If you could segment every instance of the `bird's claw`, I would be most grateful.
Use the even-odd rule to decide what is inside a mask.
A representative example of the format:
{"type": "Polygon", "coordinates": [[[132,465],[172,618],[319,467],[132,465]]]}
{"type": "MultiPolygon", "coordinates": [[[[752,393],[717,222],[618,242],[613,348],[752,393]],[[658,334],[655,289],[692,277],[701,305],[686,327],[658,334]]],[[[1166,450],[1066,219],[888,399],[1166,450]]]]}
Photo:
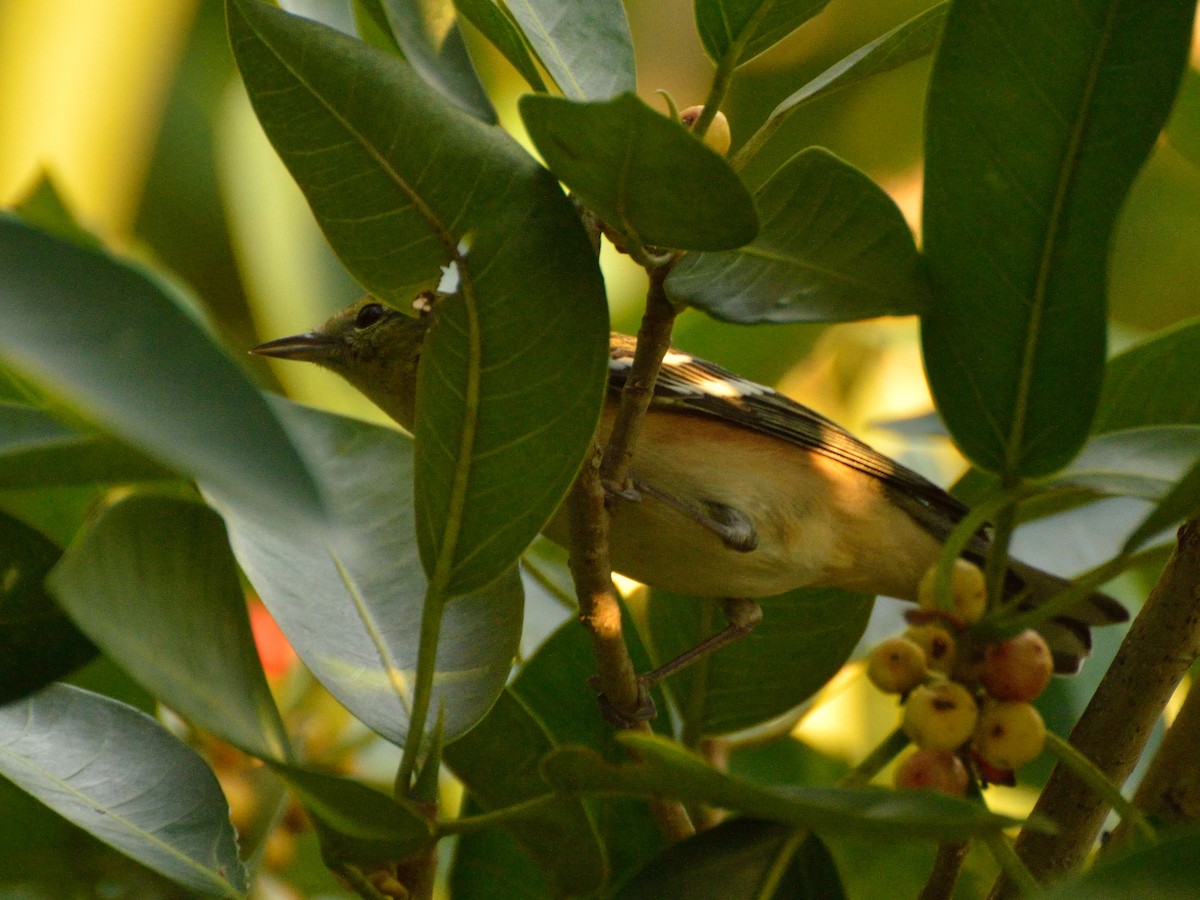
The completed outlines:
{"type": "Polygon", "coordinates": [[[637,702],[631,710],[620,710],[600,689],[600,679],[595,674],[589,678],[588,683],[597,693],[597,701],[604,719],[612,726],[619,729],[628,729],[640,723],[654,720],[657,716],[657,709],[650,695],[649,688],[642,676],[637,676],[637,702]]]}

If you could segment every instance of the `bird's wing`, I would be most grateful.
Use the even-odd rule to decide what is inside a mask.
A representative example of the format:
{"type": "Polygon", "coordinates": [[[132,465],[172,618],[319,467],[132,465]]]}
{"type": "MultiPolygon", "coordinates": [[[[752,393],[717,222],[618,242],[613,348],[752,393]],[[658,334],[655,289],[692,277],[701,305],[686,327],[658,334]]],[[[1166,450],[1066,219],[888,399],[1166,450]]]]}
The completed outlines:
{"type": "MultiPolygon", "coordinates": [[[[713,417],[795,444],[881,480],[894,501],[935,537],[943,540],[968,511],[967,507],[927,479],[872,449],[830,420],[766,386],[748,380],[712,363],[674,349],[667,352],[654,390],[653,405],[713,417]]],[[[635,341],[629,336],[613,334],[610,351],[609,387],[616,392],[623,388],[633,360],[635,341]]]]}

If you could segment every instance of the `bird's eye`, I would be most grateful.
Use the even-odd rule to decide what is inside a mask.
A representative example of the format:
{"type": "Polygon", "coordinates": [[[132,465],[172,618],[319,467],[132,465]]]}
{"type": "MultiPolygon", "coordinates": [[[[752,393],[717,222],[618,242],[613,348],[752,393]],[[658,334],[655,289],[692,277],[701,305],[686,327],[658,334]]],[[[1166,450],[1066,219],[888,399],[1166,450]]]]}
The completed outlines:
{"type": "Polygon", "coordinates": [[[384,317],[385,311],[384,307],[380,304],[376,303],[371,303],[362,307],[358,312],[355,319],[355,327],[360,330],[368,328],[376,324],[384,317]]]}

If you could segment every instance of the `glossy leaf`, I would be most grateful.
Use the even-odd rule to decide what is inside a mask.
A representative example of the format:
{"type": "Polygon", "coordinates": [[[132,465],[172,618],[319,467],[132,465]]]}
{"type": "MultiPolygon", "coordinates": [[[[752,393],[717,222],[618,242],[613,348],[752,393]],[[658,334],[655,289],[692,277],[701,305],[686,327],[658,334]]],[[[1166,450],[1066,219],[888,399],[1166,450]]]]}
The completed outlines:
{"type": "Polygon", "coordinates": [[[173,473],[120,442],[96,432],[85,432],[68,427],[40,408],[23,404],[0,402],[0,488],[19,488],[56,485],[125,482],[177,477],[173,473]]]}
{"type": "MultiPolygon", "coordinates": [[[[449,879],[449,896],[461,898],[486,897],[490,900],[545,900],[553,896],[540,871],[520,846],[510,832],[496,828],[461,835],[456,844],[449,879]]],[[[464,808],[464,814],[479,813],[479,809],[471,803],[464,808]]]]}
{"type": "Polygon", "coordinates": [[[1124,552],[1133,552],[1147,543],[1158,534],[1184,520],[1200,513],[1200,451],[1198,451],[1197,462],[1161,499],[1157,505],[1128,537],[1123,548],[1124,552]]]}
{"type": "Polygon", "coordinates": [[[942,1],[863,46],[826,70],[790,95],[771,112],[768,121],[778,121],[786,118],[797,109],[815,99],[854,85],[880,74],[893,70],[933,52],[939,43],[946,16],[950,5],[949,0],[942,1]]]}
{"type": "Polygon", "coordinates": [[[989,833],[1016,823],[1011,819],[988,812],[982,805],[932,792],[900,792],[879,788],[769,788],[723,774],[668,739],[627,732],[619,740],[639,755],[640,762],[615,765],[606,762],[593,751],[575,747],[565,747],[548,757],[541,768],[555,789],[591,792],[615,792],[643,796],[671,797],[744,813],[782,823],[838,833],[872,834],[887,840],[956,840],[989,833]]]}
{"type": "Polygon", "coordinates": [[[734,64],[740,65],[765,51],[824,9],[830,0],[695,0],[694,5],[697,28],[705,51],[714,62],[719,63],[731,54],[734,64]]]}
{"type": "Polygon", "coordinates": [[[289,744],[259,661],[236,568],[220,518],[204,505],[166,497],[135,494],[110,507],[70,546],[48,580],[51,591],[84,632],[128,672],[174,710],[248,752],[269,759],[286,759],[289,744]]]}
{"type": "MultiPolygon", "coordinates": [[[[427,584],[418,560],[414,537],[412,442],[396,431],[275,400],[280,415],[331,500],[328,524],[320,530],[295,519],[267,514],[253,506],[219,504],[237,560],[294,648],[317,678],[359,719],[389,740],[401,744],[407,732],[412,679],[427,584]]],[[[487,711],[503,688],[520,635],[522,598],[519,578],[514,568],[487,588],[455,599],[446,608],[438,654],[432,708],[443,706],[448,739],[469,730],[487,711]]]]}
{"type": "Polygon", "coordinates": [[[935,400],[958,444],[975,464],[1008,477],[1044,475],[1064,465],[1083,444],[1096,408],[1104,364],[1107,250],[1113,224],[1131,182],[1150,151],[1167,116],[1185,64],[1195,4],[1178,0],[1146,6],[1131,0],[1102,0],[1056,5],[1024,0],[999,6],[972,0],[952,5],[932,75],[927,113],[924,240],[936,300],[922,321],[925,361],[935,400]]]}
{"type": "Polygon", "coordinates": [[[505,0],[505,6],[544,68],[564,95],[575,100],[602,100],[637,88],[632,41],[623,5],[617,0],[505,0]]]}
{"type": "MultiPolygon", "coordinates": [[[[799,590],[758,601],[763,611],[763,622],[747,636],[712,655],[705,666],[693,666],[670,678],[666,687],[678,698],[678,706],[698,734],[713,735],[735,732],[771,720],[800,705],[824,685],[847,660],[863,634],[874,603],[874,597],[833,589],[799,590]]],[[[653,590],[647,609],[650,639],[660,662],[673,658],[723,627],[725,622],[712,600],[707,617],[702,600],[653,590]]]]}
{"type": "MultiPolygon", "coordinates": [[[[485,811],[502,808],[549,793],[549,787],[538,771],[539,761],[557,745],[532,712],[512,691],[505,691],[487,717],[473,731],[445,747],[444,757],[477,804],[485,811]]],[[[598,888],[606,876],[606,862],[595,824],[579,798],[564,797],[540,809],[538,814],[512,822],[508,828],[550,882],[553,896],[587,894],[598,888]]]]}
{"type": "Polygon", "coordinates": [[[1187,474],[1200,457],[1200,425],[1172,425],[1130,429],[1094,436],[1071,465],[1056,476],[1052,483],[1086,488],[1110,495],[1132,496],[1160,501],[1187,474]]]}
{"type": "Polygon", "coordinates": [[[505,4],[496,0],[455,0],[455,5],[459,13],[475,26],[512,65],[533,89],[544,93],[547,88],[523,35],[505,4]]]}
{"type": "Polygon", "coordinates": [[[828,851],[817,837],[811,835],[798,841],[796,830],[778,823],[735,817],[670,847],[626,883],[616,895],[616,900],[658,900],[665,897],[686,897],[690,900],[722,900],[729,897],[777,898],[781,900],[839,900],[845,896],[837,869],[828,851]]]}
{"type": "Polygon", "coordinates": [[[754,204],[739,179],[722,157],[694,138],[682,125],[657,112],[630,92],[607,101],[587,103],[540,95],[523,95],[518,106],[532,141],[555,174],[611,228],[630,242],[687,249],[718,250],[741,246],[754,238],[758,227],[754,204]]]}
{"type": "Polygon", "coordinates": [[[686,254],[669,276],[665,286],[673,300],[700,308],[716,318],[737,323],[838,321],[921,312],[927,303],[928,289],[911,232],[895,202],[868,176],[823,149],[811,148],[795,156],[758,189],[754,196],[762,223],[758,237],[749,245],[727,252],[686,254]]]}
{"type": "Polygon", "coordinates": [[[407,62],[424,81],[465,112],[491,125],[498,123],[496,113],[480,81],[455,18],[452,0],[367,0],[382,8],[394,39],[407,62]]]}
{"type": "Polygon", "coordinates": [[[81,409],[98,424],[132,446],[181,473],[206,480],[215,493],[248,498],[262,506],[297,516],[319,516],[321,505],[313,484],[285,433],[245,374],[218,346],[172,289],[139,268],[32,228],[8,217],[0,217],[0,268],[5,274],[0,287],[0,351],[16,368],[81,409]]]}
{"type": "Polygon", "coordinates": [[[305,193],[331,244],[362,284],[376,294],[404,306],[415,291],[439,284],[443,267],[456,264],[458,292],[441,303],[422,352],[417,421],[417,516],[422,563],[442,596],[481,588],[505,572],[550,517],[569,486],[591,439],[603,391],[607,357],[607,312],[596,260],[577,216],[553,178],[508,137],[449,106],[397,60],[340,34],[251,0],[229,0],[229,26],[236,56],[262,126],[305,193]]]}
{"type": "Polygon", "coordinates": [[[1200,357],[1200,319],[1191,319],[1156,334],[1109,360],[1093,431],[1099,433],[1152,425],[1187,424],[1200,425],[1200,391],[1196,390],[1196,362],[1200,357]]]}
{"type": "Polygon", "coordinates": [[[200,757],[147,715],[112,699],[64,685],[53,685],[29,698],[0,708],[0,773],[50,808],[104,842],[163,875],[194,890],[229,897],[241,897],[248,889],[248,876],[239,858],[228,807],[213,773],[200,757]]]}
{"type": "Polygon", "coordinates": [[[0,513],[0,705],[25,696],[64,676],[95,657],[98,651],[54,602],[43,586],[45,576],[61,555],[61,549],[35,530],[4,513],[0,513]]]}

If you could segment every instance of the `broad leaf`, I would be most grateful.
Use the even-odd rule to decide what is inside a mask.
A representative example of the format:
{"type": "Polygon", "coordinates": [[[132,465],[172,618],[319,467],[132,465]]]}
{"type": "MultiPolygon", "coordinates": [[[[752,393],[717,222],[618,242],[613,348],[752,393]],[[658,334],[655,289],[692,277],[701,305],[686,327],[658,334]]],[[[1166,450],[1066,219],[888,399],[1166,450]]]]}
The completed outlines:
{"type": "Polygon", "coordinates": [[[796,830],[777,823],[753,819],[735,818],[671,846],[624,885],[616,896],[617,900],[657,900],[664,897],[686,897],[690,900],[722,900],[729,897],[777,898],[781,900],[839,900],[845,896],[836,866],[827,849],[815,836],[800,837],[796,830]]]}
{"type": "Polygon", "coordinates": [[[769,788],[723,774],[668,739],[625,732],[619,739],[639,756],[639,762],[614,765],[603,760],[594,751],[568,746],[548,756],[541,769],[557,790],[589,792],[616,792],[634,795],[671,797],[744,813],[782,823],[838,833],[869,834],[885,840],[956,840],[987,834],[1015,824],[1013,819],[991,813],[981,804],[932,792],[901,792],[880,788],[769,788]]]}
{"type": "Polygon", "coordinates": [[[1093,431],[1099,433],[1144,426],[1178,424],[1200,424],[1200,391],[1196,391],[1196,360],[1200,358],[1200,319],[1191,319],[1156,334],[1116,356],[1108,363],[1093,431]]]}
{"type": "Polygon", "coordinates": [[[564,95],[575,100],[602,100],[637,88],[632,41],[624,8],[618,0],[504,0],[508,12],[521,30],[534,53],[564,95]]]}
{"type": "Polygon", "coordinates": [[[125,482],[176,477],[173,473],[126,445],[100,433],[77,430],[64,425],[44,410],[34,406],[0,401],[0,488],[20,488],[56,485],[125,482]]]}
{"type": "Polygon", "coordinates": [[[714,62],[719,63],[731,55],[733,64],[740,65],[765,51],[824,9],[830,0],[695,0],[694,6],[697,29],[706,52],[714,62]]]}
{"type": "Polygon", "coordinates": [[[1138,848],[1121,855],[1111,853],[1104,855],[1090,871],[1078,878],[1067,878],[1048,887],[1043,895],[1046,900],[1124,900],[1131,897],[1152,897],[1158,900],[1187,900],[1195,894],[1195,860],[1200,850],[1200,829],[1192,824],[1150,846],[1138,848]]]}
{"type": "MultiPolygon", "coordinates": [[[[496,828],[461,835],[456,844],[449,879],[449,896],[460,898],[486,897],[490,900],[545,900],[553,896],[541,872],[509,831],[496,828]]],[[[481,811],[473,803],[464,807],[463,814],[475,814],[481,811]]]]}
{"type": "MultiPolygon", "coordinates": [[[[706,665],[688,667],[667,681],[667,689],[678,698],[678,707],[697,734],[712,735],[730,733],[767,722],[800,705],[832,678],[849,657],[864,632],[875,598],[836,589],[798,590],[758,601],[763,611],[763,622],[750,634],[709,657],[706,665]]],[[[647,608],[651,642],[660,663],[670,659],[718,631],[725,623],[715,603],[654,590],[647,608]]]]}
{"type": "Polygon", "coordinates": [[[1189,66],[1184,75],[1182,85],[1166,135],[1171,144],[1193,167],[1200,169],[1200,73],[1193,67],[1189,66]]]}
{"type": "Polygon", "coordinates": [[[414,71],[427,83],[462,110],[491,125],[497,124],[496,113],[479,79],[454,16],[454,4],[449,0],[358,0],[382,9],[398,48],[414,71]]]}
{"type": "MultiPolygon", "coordinates": [[[[418,560],[414,534],[412,442],[396,431],[278,401],[280,415],[331,501],[328,524],[319,530],[293,518],[271,515],[251,505],[219,504],[237,560],[298,654],[322,683],[363,722],[394,743],[402,743],[407,732],[412,681],[427,583],[418,560]]],[[[504,686],[520,636],[522,595],[518,576],[513,568],[486,589],[454,599],[447,607],[441,632],[432,708],[444,707],[447,738],[463,734],[484,715],[504,686]]]]}
{"type": "Polygon", "coordinates": [[[1129,536],[1123,548],[1124,552],[1134,552],[1164,530],[1184,520],[1200,513],[1200,455],[1197,464],[1162,497],[1159,503],[1129,536]]]}
{"type": "Polygon", "coordinates": [[[434,287],[453,262],[458,283],[457,293],[440,304],[422,354],[417,407],[417,516],[422,563],[440,597],[480,588],[504,573],[550,517],[572,481],[594,430],[604,387],[607,355],[607,312],[596,260],[577,216],[552,177],[506,135],[452,108],[396,59],[330,30],[251,0],[229,0],[229,26],[234,49],[254,107],[269,137],[298,182],[335,250],[362,284],[379,296],[407,305],[415,291],[434,287]]]}
{"type": "Polygon", "coordinates": [[[694,137],[685,127],[652,109],[631,92],[605,102],[588,103],[541,95],[523,95],[518,106],[531,138],[554,173],[611,228],[631,243],[688,249],[717,250],[741,246],[754,238],[758,225],[753,202],[739,179],[722,157],[694,137]]]}
{"type": "Polygon", "coordinates": [[[1200,458],[1200,425],[1166,425],[1115,431],[1093,437],[1072,464],[1056,475],[1051,484],[1083,487],[1109,495],[1128,496],[1157,500],[1164,498],[1174,485],[1183,479],[1200,458]]]}
{"type": "MultiPolygon", "coordinates": [[[[510,691],[505,691],[487,717],[472,732],[445,747],[444,756],[475,802],[485,811],[507,807],[551,792],[538,770],[540,760],[557,745],[527,706],[510,691]]],[[[580,799],[563,796],[532,815],[513,822],[507,827],[551,883],[553,896],[588,894],[598,888],[606,876],[606,860],[595,825],[580,799]]]]}
{"type": "Polygon", "coordinates": [[[109,698],[64,685],[53,685],[29,698],[0,708],[0,773],[67,819],[118,850],[167,877],[197,891],[237,898],[248,890],[248,876],[239,858],[228,807],[213,773],[196,753],[143,713],[109,698]]]}
{"type": "Polygon", "coordinates": [[[498,0],[455,0],[455,5],[460,14],[472,23],[514,67],[534,91],[544,92],[548,89],[521,32],[506,5],[498,0]]]}
{"type": "Polygon", "coordinates": [[[1104,363],[1106,306],[1105,273],[1112,226],[1127,191],[1165,121],[1184,68],[1195,4],[1179,0],[1147,5],[1132,0],[1103,0],[1051,5],[1033,0],[1016,0],[998,7],[980,0],[964,0],[952,6],[932,75],[927,113],[924,240],[936,298],[922,322],[925,362],[937,405],[958,444],[975,464],[1008,477],[1044,475],[1064,465],[1084,443],[1097,404],[1104,363]]]}
{"type": "Polygon", "coordinates": [[[141,269],[42,232],[10,218],[0,216],[0,353],[18,369],[68,400],[104,428],[151,457],[187,475],[205,479],[220,495],[245,497],[262,506],[297,516],[319,516],[321,505],[313,484],[277,420],[240,368],[219,347],[173,290],[141,269]]]}
{"type": "Polygon", "coordinates": [[[737,323],[838,321],[921,312],[927,303],[928,289],[911,232],[895,203],[873,180],[825,150],[812,148],[795,156],[754,193],[762,223],[759,235],[751,244],[727,252],[686,254],[667,279],[666,287],[673,300],[698,307],[716,318],[737,323]]]}
{"type": "Polygon", "coordinates": [[[45,576],[62,555],[59,547],[36,531],[4,513],[0,513],[0,705],[23,697],[64,676],[95,657],[97,650],[53,601],[42,586],[45,576]]]}
{"type": "Polygon", "coordinates": [[[108,508],[67,550],[47,584],[81,629],[111,657],[171,708],[248,752],[267,759],[285,759],[289,754],[287,738],[258,657],[237,572],[222,522],[212,510],[198,503],[150,495],[133,495],[108,508]]]}

